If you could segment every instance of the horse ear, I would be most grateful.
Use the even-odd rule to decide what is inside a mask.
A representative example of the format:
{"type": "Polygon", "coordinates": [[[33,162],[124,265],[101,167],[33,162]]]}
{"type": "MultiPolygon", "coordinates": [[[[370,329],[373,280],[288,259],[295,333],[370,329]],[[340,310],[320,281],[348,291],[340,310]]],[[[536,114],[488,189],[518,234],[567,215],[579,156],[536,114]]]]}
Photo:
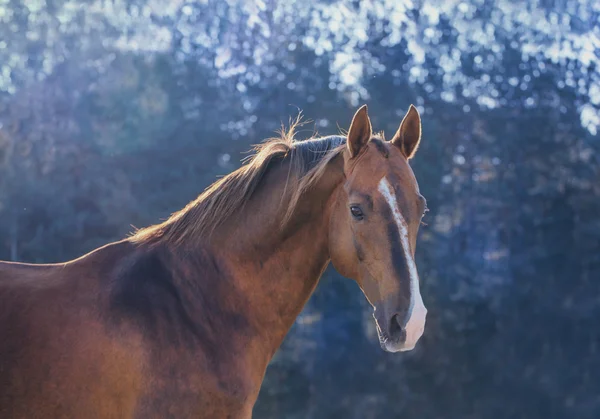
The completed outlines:
{"type": "Polygon", "coordinates": [[[421,136],[421,122],[419,113],[415,107],[411,104],[398,129],[394,136],[390,141],[391,143],[399,148],[406,157],[407,159],[411,159],[415,154],[420,142],[421,136]]]}
{"type": "Polygon", "coordinates": [[[361,150],[369,141],[372,135],[372,129],[369,117],[367,111],[367,105],[363,105],[354,115],[347,137],[347,146],[350,153],[351,157],[357,156],[361,150]]]}

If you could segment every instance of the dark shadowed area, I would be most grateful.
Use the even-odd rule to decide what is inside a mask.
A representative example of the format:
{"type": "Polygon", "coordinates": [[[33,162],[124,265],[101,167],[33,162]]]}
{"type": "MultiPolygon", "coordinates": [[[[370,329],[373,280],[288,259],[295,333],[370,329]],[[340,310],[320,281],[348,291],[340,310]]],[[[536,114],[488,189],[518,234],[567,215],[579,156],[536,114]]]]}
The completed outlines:
{"type": "Polygon", "coordinates": [[[238,168],[250,147],[271,135],[301,111],[309,122],[299,130],[298,138],[336,134],[347,128],[357,107],[366,102],[374,129],[391,138],[411,103],[419,108],[424,126],[420,150],[411,162],[429,209],[420,232],[416,258],[429,317],[424,335],[412,352],[392,354],[380,350],[371,310],[357,286],[330,268],[270,365],[253,415],[257,418],[462,418],[598,418],[600,414],[600,327],[600,43],[600,3],[595,0],[538,0],[527,2],[504,0],[330,0],[326,1],[244,0],[0,0],[0,260],[59,263],[164,219],[191,201],[218,177],[238,168]]]}

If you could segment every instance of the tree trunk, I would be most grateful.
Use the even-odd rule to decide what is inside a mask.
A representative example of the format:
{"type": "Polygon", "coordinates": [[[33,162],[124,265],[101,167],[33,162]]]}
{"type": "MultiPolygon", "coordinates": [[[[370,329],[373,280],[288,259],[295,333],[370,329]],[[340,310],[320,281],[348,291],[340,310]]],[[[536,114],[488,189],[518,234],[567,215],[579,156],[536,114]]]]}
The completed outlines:
{"type": "Polygon", "coordinates": [[[15,215],[14,220],[10,228],[10,257],[11,261],[18,261],[18,215],[15,215]]]}

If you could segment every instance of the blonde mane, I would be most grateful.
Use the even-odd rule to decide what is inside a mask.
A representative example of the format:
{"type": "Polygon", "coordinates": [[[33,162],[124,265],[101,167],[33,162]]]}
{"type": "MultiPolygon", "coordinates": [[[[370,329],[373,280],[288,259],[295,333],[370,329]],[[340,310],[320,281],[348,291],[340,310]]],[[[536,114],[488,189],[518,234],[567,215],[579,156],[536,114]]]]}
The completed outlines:
{"type": "Polygon", "coordinates": [[[322,177],[328,163],[343,151],[346,140],[345,136],[337,135],[298,141],[294,139],[296,128],[301,123],[298,119],[290,124],[289,130],[282,129],[280,137],[272,138],[255,147],[253,156],[246,160],[243,166],[212,184],[192,202],[162,223],[138,230],[129,239],[137,243],[150,241],[165,240],[171,243],[181,243],[188,239],[209,237],[213,230],[243,208],[244,204],[250,199],[273,162],[289,160],[289,171],[281,203],[286,206],[283,224],[288,222],[303,193],[322,177]]]}

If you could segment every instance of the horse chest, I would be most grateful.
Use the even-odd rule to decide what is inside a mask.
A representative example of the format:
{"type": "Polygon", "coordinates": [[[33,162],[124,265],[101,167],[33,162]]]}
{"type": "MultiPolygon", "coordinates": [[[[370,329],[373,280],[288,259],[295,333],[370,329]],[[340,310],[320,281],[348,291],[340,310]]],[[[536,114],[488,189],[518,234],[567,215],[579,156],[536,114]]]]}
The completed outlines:
{"type": "Polygon", "coordinates": [[[241,370],[236,374],[235,368],[221,368],[216,375],[213,367],[204,365],[196,359],[196,363],[190,363],[185,366],[185,362],[162,363],[153,368],[153,372],[146,381],[147,385],[145,390],[140,398],[135,418],[232,418],[250,418],[257,391],[245,380],[241,379],[241,370]]]}
{"type": "Polygon", "coordinates": [[[214,393],[206,391],[199,393],[180,393],[176,395],[166,395],[154,394],[141,403],[136,411],[135,418],[179,418],[183,419],[214,418],[229,418],[234,419],[251,417],[252,404],[242,402],[236,398],[232,398],[220,393],[214,393]]]}

